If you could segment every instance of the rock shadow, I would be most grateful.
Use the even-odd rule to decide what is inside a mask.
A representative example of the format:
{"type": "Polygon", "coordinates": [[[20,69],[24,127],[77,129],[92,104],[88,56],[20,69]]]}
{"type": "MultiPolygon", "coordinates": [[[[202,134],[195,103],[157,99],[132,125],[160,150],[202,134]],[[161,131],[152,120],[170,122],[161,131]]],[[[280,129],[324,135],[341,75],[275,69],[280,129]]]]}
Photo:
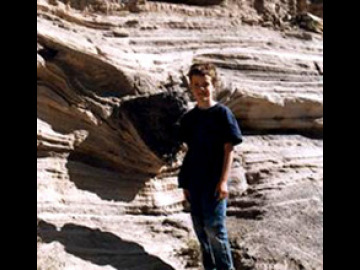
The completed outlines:
{"type": "MultiPolygon", "coordinates": [[[[53,131],[63,135],[72,134],[80,130],[88,132],[86,138],[72,150],[61,150],[54,148],[53,154],[68,155],[66,166],[70,181],[74,183],[77,188],[94,193],[103,199],[111,201],[131,202],[143,187],[147,181],[155,176],[156,166],[160,167],[172,160],[180,148],[180,144],[177,139],[177,122],[179,118],[186,110],[186,102],[181,92],[167,92],[145,97],[140,97],[121,102],[118,107],[114,107],[113,112],[107,119],[102,119],[96,112],[92,111],[103,123],[97,126],[71,116],[77,112],[66,114],[60,110],[55,110],[42,100],[41,96],[46,96],[50,88],[40,87],[38,91],[38,101],[37,118],[50,125],[53,131]],[[119,145],[124,144],[120,136],[122,131],[127,132],[124,120],[130,121],[145,144],[163,163],[153,165],[147,154],[130,156],[119,152],[123,148],[119,145]],[[139,165],[131,166],[134,168],[128,168],[120,162],[120,153],[126,158],[134,159],[133,165],[139,160],[139,165]]],[[[52,148],[38,148],[38,157],[45,157],[51,154],[52,148]]],[[[59,102],[65,100],[55,90],[52,94],[52,101],[59,102]]],[[[136,149],[137,145],[132,145],[132,149],[136,149]]],[[[125,143],[131,144],[132,140],[125,143]]],[[[64,143],[60,140],[59,144],[64,143]]]]}
{"type": "Polygon", "coordinates": [[[146,144],[158,157],[167,162],[173,159],[180,147],[180,143],[178,139],[178,119],[187,111],[187,99],[183,93],[174,91],[169,93],[162,93],[148,97],[141,97],[125,102],[120,109],[127,115],[137,130],[141,138],[146,144]]]}
{"type": "Polygon", "coordinates": [[[97,195],[104,200],[122,202],[129,202],[133,201],[135,197],[144,186],[146,182],[150,179],[150,176],[142,175],[139,174],[136,179],[122,178],[119,173],[110,168],[111,169],[105,169],[104,167],[88,166],[92,163],[87,160],[92,159],[87,156],[81,158],[81,162],[78,158],[79,154],[75,153],[70,155],[69,159],[66,165],[68,172],[70,181],[74,183],[77,188],[82,190],[89,191],[97,195]]]}
{"type": "Polygon", "coordinates": [[[64,247],[66,252],[75,256],[100,266],[110,265],[116,269],[121,270],[127,269],[161,270],[175,270],[174,268],[157,257],[147,253],[142,246],[133,242],[126,241],[111,233],[102,231],[98,229],[93,229],[76,224],[68,223],[59,229],[54,225],[45,221],[41,220],[38,222],[37,233],[43,243],[50,243],[56,241],[60,242],[64,247]]]}

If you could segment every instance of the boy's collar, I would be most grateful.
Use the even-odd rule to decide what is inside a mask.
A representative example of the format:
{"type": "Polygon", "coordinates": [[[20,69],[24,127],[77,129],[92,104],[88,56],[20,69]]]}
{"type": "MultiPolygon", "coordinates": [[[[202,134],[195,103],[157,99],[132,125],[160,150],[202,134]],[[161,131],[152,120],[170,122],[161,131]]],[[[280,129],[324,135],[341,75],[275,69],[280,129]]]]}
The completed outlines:
{"type": "Polygon", "coordinates": [[[214,107],[220,103],[216,102],[214,103],[208,107],[200,107],[199,104],[196,104],[196,107],[200,110],[207,110],[214,107]]]}

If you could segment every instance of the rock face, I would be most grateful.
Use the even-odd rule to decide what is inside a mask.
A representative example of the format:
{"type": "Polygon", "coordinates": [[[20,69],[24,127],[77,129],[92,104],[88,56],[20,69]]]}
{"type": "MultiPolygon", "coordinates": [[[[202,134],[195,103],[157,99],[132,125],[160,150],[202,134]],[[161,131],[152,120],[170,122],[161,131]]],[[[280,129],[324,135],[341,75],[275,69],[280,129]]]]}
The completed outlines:
{"type": "Polygon", "coordinates": [[[195,104],[188,91],[186,74],[190,65],[197,61],[209,61],[218,67],[221,79],[216,98],[233,110],[244,133],[244,143],[237,147],[231,175],[228,215],[228,228],[237,270],[250,269],[322,269],[322,157],[323,101],[322,96],[323,54],[322,35],[316,32],[307,32],[291,24],[290,18],[296,14],[297,1],[216,1],[196,1],[178,4],[156,1],[53,1],[38,0],[37,70],[38,206],[38,269],[122,269],[197,269],[198,259],[189,257],[182,251],[189,250],[189,241],[195,238],[182,192],[177,186],[177,175],[185,150],[176,139],[176,120],[195,104]]]}
{"type": "Polygon", "coordinates": [[[246,142],[241,148],[243,159],[243,165],[248,186],[242,196],[234,196],[229,205],[228,214],[229,218],[228,225],[234,249],[238,269],[322,269],[322,261],[323,257],[322,248],[323,203],[322,190],[322,141],[309,139],[298,135],[270,135],[265,136],[246,136],[246,142]]]}

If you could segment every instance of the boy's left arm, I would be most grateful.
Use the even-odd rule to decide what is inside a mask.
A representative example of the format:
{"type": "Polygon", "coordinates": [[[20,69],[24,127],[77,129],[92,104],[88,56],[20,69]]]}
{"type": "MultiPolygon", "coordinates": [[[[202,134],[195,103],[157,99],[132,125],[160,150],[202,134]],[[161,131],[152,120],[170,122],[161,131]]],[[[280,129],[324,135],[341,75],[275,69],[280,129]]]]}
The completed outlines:
{"type": "Polygon", "coordinates": [[[224,159],[222,172],[220,180],[216,188],[219,194],[219,200],[222,199],[226,198],[228,195],[228,188],[227,184],[228,178],[230,172],[233,159],[233,151],[234,147],[232,143],[225,143],[224,146],[224,159]]]}

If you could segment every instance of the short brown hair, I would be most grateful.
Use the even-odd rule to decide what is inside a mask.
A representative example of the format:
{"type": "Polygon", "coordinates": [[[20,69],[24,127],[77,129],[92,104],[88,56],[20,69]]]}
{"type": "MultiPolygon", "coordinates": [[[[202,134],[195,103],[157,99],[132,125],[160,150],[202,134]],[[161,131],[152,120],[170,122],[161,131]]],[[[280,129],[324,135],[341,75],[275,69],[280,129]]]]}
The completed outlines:
{"type": "Polygon", "coordinates": [[[192,76],[197,75],[203,76],[207,75],[211,77],[212,82],[215,87],[216,85],[218,80],[217,73],[215,65],[214,65],[210,63],[194,63],[190,68],[188,74],[189,80],[191,81],[192,76]]]}

